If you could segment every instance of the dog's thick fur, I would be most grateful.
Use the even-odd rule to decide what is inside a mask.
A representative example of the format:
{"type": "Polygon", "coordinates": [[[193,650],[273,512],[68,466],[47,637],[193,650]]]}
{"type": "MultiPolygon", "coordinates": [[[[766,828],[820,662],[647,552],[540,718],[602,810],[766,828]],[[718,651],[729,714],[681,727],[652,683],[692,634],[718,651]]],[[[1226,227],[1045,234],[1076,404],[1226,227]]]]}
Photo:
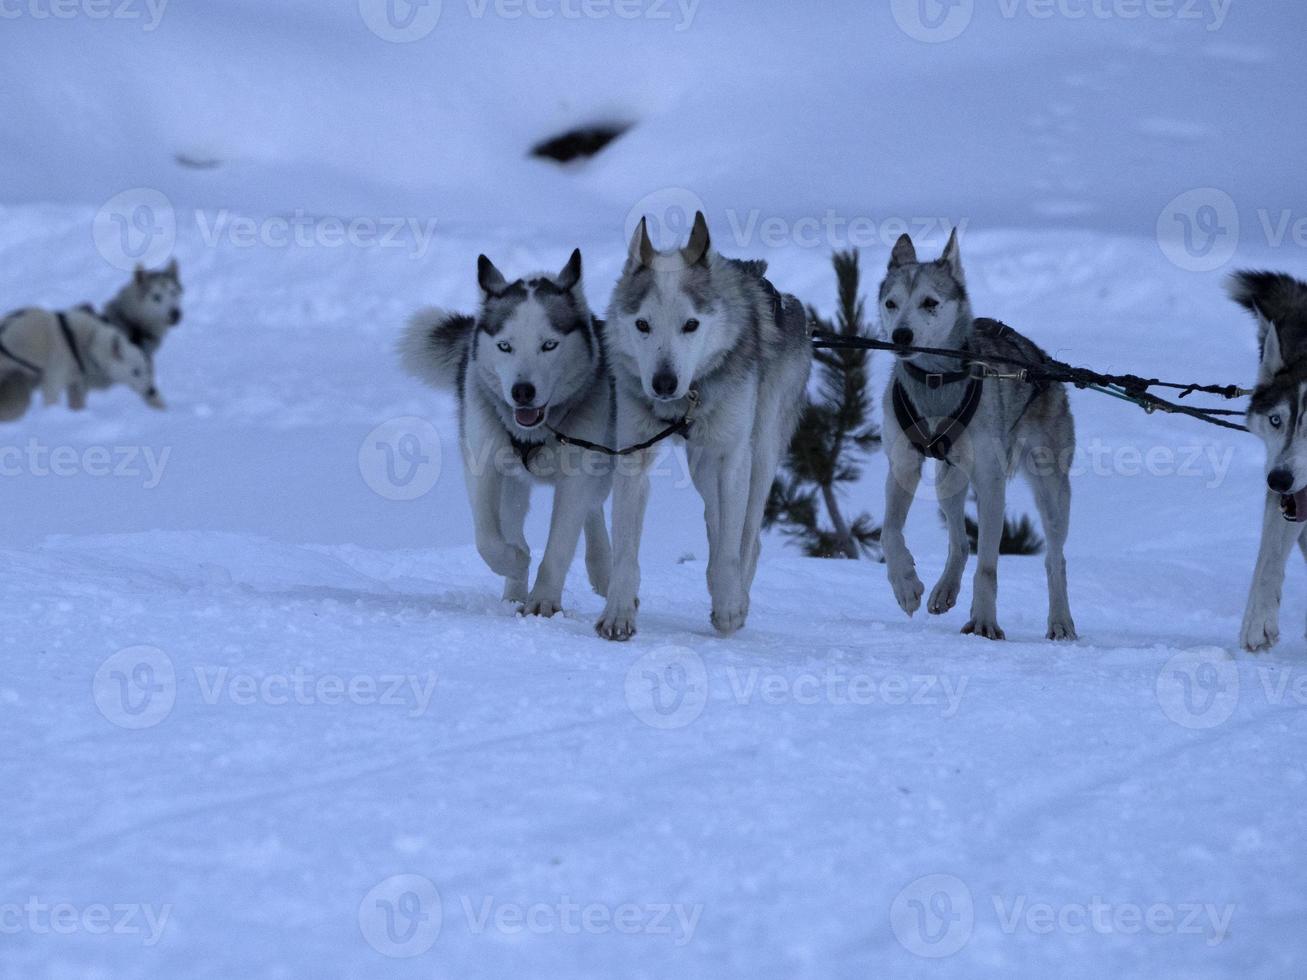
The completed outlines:
{"type": "Polygon", "coordinates": [[[477,318],[427,308],[412,319],[400,345],[401,358],[409,372],[435,387],[454,392],[459,400],[460,436],[478,551],[491,569],[505,578],[504,599],[521,604],[527,614],[551,616],[561,609],[565,579],[584,528],[588,576],[596,593],[607,594],[611,565],[611,553],[603,509],[612,485],[613,460],[603,454],[561,444],[552,430],[598,445],[610,446],[613,438],[613,398],[601,338],[581,286],[581,256],[579,250],[557,275],[539,274],[509,283],[485,256],[480,256],[478,276],[483,301],[477,318]],[[527,593],[530,557],[524,526],[532,483],[546,483],[555,487],[549,540],[533,588],[527,593]]]}
{"type": "MultiPolygon", "coordinates": [[[[970,620],[962,630],[992,639],[1005,638],[997,617],[997,574],[1008,478],[1020,468],[1032,487],[1044,528],[1049,599],[1048,638],[1058,640],[1076,639],[1067,592],[1064,544],[1068,534],[1071,494],[1068,472],[1074,447],[1074,426],[1065,390],[1059,383],[1042,386],[992,379],[985,382],[978,409],[969,426],[937,466],[937,489],[950,534],[947,565],[926,606],[931,614],[944,614],[956,604],[970,548],[965,528],[965,505],[969,486],[975,489],[978,513],[978,565],[974,580],[970,620]]],[[[968,299],[956,230],[939,261],[920,263],[911,239],[905,234],[896,245],[879,296],[881,321],[892,340],[902,345],[969,350],[979,362],[990,356],[1018,357],[1037,363],[1047,356],[1031,341],[995,321],[975,319],[968,299]]],[[[899,605],[910,616],[919,608],[924,590],[904,537],[904,526],[921,477],[924,456],[909,441],[899,424],[891,401],[895,382],[901,384],[919,413],[934,426],[957,412],[966,385],[964,381],[932,389],[909,374],[900,358],[886,395],[883,434],[890,462],[882,540],[889,578],[899,605]]],[[[929,372],[959,371],[959,360],[914,354],[908,359],[929,372]]]]}
{"type": "MultiPolygon", "coordinates": [[[[704,501],[709,549],[707,576],[713,626],[727,634],[744,626],[759,554],[763,512],[780,459],[796,428],[813,357],[802,305],[792,297],[780,297],[764,279],[765,265],[726,259],[712,249],[706,220],[699,214],[686,249],[656,253],[643,220],[634,235],[629,258],[610,305],[605,329],[617,399],[617,442],[624,447],[642,443],[687,415],[697,395],[697,405],[686,443],[692,478],[704,501]]],[[[648,473],[659,449],[655,447],[633,456],[617,473],[613,509],[614,569],[607,605],[595,629],[608,640],[627,640],[635,633],[640,577],[638,554],[650,484],[648,473]]]]}
{"type": "Polygon", "coordinates": [[[1239,272],[1230,279],[1229,290],[1233,299],[1256,317],[1261,354],[1258,379],[1247,418],[1248,428],[1265,442],[1267,487],[1260,548],[1239,640],[1245,649],[1255,652],[1271,648],[1279,641],[1279,612],[1286,561],[1296,542],[1307,555],[1307,524],[1286,519],[1284,508],[1300,509],[1307,490],[1307,284],[1288,276],[1266,272],[1239,272]]]}

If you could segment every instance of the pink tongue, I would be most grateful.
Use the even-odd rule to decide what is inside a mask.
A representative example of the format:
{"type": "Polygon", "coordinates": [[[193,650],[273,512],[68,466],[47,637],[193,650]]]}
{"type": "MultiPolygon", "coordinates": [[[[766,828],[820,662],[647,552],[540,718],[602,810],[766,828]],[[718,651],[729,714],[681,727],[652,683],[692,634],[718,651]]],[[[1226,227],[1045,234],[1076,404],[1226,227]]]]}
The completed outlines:
{"type": "Polygon", "coordinates": [[[543,417],[543,410],[536,408],[532,409],[519,409],[515,410],[515,421],[521,426],[525,428],[531,428],[539,424],[543,417]]]}
{"type": "Polygon", "coordinates": [[[1281,507],[1286,519],[1295,523],[1307,523],[1307,487],[1293,495],[1281,495],[1281,507]]]}

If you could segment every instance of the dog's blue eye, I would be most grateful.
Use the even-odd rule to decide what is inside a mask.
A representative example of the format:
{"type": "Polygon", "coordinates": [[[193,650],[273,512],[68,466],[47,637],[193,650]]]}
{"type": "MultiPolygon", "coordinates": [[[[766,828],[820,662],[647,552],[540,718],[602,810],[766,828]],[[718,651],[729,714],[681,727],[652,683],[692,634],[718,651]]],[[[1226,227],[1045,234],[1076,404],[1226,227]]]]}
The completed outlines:
{"type": "Polygon", "coordinates": [[[683,328],[683,332],[687,334],[691,334],[697,331],[701,322],[694,318],[687,320],[683,328]]]}
{"type": "Polygon", "coordinates": [[[643,334],[647,334],[651,332],[651,327],[648,321],[643,319],[637,319],[635,323],[637,330],[643,334]]]}
{"type": "Polygon", "coordinates": [[[1277,414],[1270,416],[1269,421],[1273,428],[1279,429],[1282,425],[1283,421],[1280,415],[1277,414]]]}
{"type": "Polygon", "coordinates": [[[496,345],[500,351],[506,353],[512,353],[512,347],[510,343],[505,342],[501,342],[496,345]]]}
{"type": "Polygon", "coordinates": [[[559,342],[555,340],[550,340],[543,343],[541,350],[544,352],[549,352],[554,350],[559,346],[559,342]]]}

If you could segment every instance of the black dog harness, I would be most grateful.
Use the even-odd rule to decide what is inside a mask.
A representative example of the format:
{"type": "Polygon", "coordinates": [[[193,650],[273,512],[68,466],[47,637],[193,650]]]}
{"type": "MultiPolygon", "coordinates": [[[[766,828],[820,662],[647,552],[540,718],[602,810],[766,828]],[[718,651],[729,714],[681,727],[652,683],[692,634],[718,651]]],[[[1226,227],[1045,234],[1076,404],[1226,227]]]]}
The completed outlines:
{"type": "Polygon", "coordinates": [[[913,378],[925,384],[932,390],[970,380],[956,411],[933,430],[917,409],[907,392],[897,379],[893,384],[892,399],[896,420],[914,448],[923,456],[943,461],[973,420],[981,402],[984,380],[983,372],[973,372],[970,365],[959,371],[932,373],[905,362],[903,366],[913,378]]]}

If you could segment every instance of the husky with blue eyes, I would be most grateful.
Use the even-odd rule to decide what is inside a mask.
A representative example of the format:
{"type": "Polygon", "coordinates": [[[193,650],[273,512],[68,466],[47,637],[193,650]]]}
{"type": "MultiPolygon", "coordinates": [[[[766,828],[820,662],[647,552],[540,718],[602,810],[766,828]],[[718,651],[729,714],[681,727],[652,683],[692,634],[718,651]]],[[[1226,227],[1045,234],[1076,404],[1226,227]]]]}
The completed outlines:
{"type": "Polygon", "coordinates": [[[510,282],[485,255],[477,263],[482,305],[476,318],[428,308],[414,316],[401,342],[401,357],[410,374],[458,396],[461,444],[478,550],[490,569],[505,578],[504,599],[520,604],[524,613],[549,617],[562,610],[562,590],[583,529],[586,537],[586,565],[592,587],[601,597],[607,592],[612,557],[603,510],[612,485],[613,458],[577,444],[611,446],[613,438],[613,396],[599,330],[581,289],[582,259],[578,249],[558,274],[537,274],[510,282]],[[538,482],[555,488],[548,543],[533,587],[528,591],[530,550],[523,530],[532,488],[538,482]],[[577,441],[566,445],[557,438],[560,432],[577,441]]]}
{"type": "Polygon", "coordinates": [[[1307,554],[1307,408],[1307,284],[1286,275],[1266,272],[1240,272],[1231,279],[1229,287],[1232,298],[1256,317],[1261,355],[1259,374],[1247,418],[1248,429],[1263,440],[1266,447],[1266,491],[1261,545],[1241,632],[1241,645],[1253,653],[1271,648],[1279,641],[1279,610],[1286,562],[1295,544],[1307,554]]]}

